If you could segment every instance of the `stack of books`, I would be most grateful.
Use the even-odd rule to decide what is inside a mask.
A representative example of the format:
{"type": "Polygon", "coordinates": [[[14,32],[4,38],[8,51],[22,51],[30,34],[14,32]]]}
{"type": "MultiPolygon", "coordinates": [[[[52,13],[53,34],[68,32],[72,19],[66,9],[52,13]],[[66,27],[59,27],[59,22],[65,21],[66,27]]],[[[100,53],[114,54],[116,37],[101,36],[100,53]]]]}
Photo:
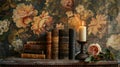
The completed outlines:
{"type": "Polygon", "coordinates": [[[74,59],[75,57],[75,33],[73,29],[65,30],[60,30],[54,29],[51,31],[47,32],[45,38],[46,38],[45,41],[28,41],[24,46],[24,51],[21,55],[22,58],[29,58],[44,59],[74,59]]]}
{"type": "Polygon", "coordinates": [[[33,41],[29,41],[24,45],[24,49],[22,54],[21,55],[22,58],[28,58],[41,59],[45,59],[45,55],[46,47],[45,42],[41,42],[33,41]]]}

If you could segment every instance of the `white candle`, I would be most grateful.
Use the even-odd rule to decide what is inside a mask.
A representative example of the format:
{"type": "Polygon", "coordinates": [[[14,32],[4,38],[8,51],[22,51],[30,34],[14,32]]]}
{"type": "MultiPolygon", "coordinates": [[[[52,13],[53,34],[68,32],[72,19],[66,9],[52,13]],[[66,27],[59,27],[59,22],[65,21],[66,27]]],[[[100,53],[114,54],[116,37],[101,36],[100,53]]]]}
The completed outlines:
{"type": "Polygon", "coordinates": [[[83,21],[82,24],[79,28],[79,41],[83,41],[86,42],[86,25],[85,27],[83,21]]]}

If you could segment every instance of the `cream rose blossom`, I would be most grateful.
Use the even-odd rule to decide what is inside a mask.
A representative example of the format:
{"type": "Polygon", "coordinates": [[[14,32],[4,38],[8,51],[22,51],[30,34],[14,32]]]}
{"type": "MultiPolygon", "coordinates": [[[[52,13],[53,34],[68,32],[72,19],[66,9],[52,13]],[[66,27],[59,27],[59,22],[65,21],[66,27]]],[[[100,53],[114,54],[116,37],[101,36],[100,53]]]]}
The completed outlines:
{"type": "Polygon", "coordinates": [[[48,31],[47,27],[48,29],[51,25],[52,24],[52,20],[53,20],[51,16],[48,15],[48,12],[43,11],[41,15],[36,17],[34,17],[34,18],[31,29],[32,29],[35,34],[39,35],[41,33],[46,31],[47,29],[48,31]]]}
{"type": "Polygon", "coordinates": [[[100,45],[96,43],[97,44],[90,44],[88,48],[88,52],[89,54],[94,56],[98,55],[101,51],[101,49],[100,45]]]}
{"type": "Polygon", "coordinates": [[[16,9],[13,10],[13,17],[12,17],[14,22],[15,22],[17,27],[19,28],[23,27],[23,28],[27,27],[30,22],[31,22],[33,17],[37,15],[38,11],[34,9],[34,7],[30,4],[31,5],[26,5],[22,3],[22,4],[17,5],[16,9]]]}

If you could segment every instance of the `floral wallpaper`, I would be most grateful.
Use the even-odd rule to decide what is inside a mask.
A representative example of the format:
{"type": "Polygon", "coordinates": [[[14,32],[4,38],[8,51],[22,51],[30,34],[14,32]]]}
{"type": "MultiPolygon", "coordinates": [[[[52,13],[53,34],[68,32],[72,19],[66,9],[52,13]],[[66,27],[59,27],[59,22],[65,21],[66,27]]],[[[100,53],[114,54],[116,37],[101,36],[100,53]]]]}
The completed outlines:
{"type": "MultiPolygon", "coordinates": [[[[23,47],[24,43],[27,43],[25,42],[33,40],[37,41],[41,39],[45,34],[46,32],[50,31],[55,28],[59,29],[62,28],[66,29],[67,28],[73,28],[78,34],[79,32],[79,26],[83,24],[81,23],[84,22],[86,24],[87,28],[87,38],[88,42],[87,45],[91,44],[92,43],[97,43],[101,45],[99,46],[103,47],[102,49],[108,48],[112,51],[114,52],[116,59],[120,60],[120,47],[119,49],[120,43],[120,29],[119,31],[120,25],[120,4],[119,6],[120,1],[118,0],[23,0],[0,0],[0,58],[12,56],[15,56],[15,53],[20,53],[23,47]]],[[[78,46],[80,45],[76,44],[76,53],[79,49],[78,46]]]]}

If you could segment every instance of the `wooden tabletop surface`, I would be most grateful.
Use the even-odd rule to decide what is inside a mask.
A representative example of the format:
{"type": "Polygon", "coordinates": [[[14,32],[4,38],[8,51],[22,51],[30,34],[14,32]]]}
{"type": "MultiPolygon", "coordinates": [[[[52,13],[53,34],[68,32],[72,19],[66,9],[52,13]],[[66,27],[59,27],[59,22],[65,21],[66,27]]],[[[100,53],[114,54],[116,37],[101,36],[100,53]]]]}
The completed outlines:
{"type": "Polygon", "coordinates": [[[9,64],[16,65],[22,65],[20,64],[25,65],[37,65],[35,64],[40,65],[104,65],[113,64],[117,64],[120,62],[116,61],[104,61],[92,62],[90,63],[84,62],[77,60],[59,60],[45,59],[32,59],[18,58],[5,58],[7,59],[2,59],[0,60],[0,64],[6,64],[11,65],[9,64]]]}

